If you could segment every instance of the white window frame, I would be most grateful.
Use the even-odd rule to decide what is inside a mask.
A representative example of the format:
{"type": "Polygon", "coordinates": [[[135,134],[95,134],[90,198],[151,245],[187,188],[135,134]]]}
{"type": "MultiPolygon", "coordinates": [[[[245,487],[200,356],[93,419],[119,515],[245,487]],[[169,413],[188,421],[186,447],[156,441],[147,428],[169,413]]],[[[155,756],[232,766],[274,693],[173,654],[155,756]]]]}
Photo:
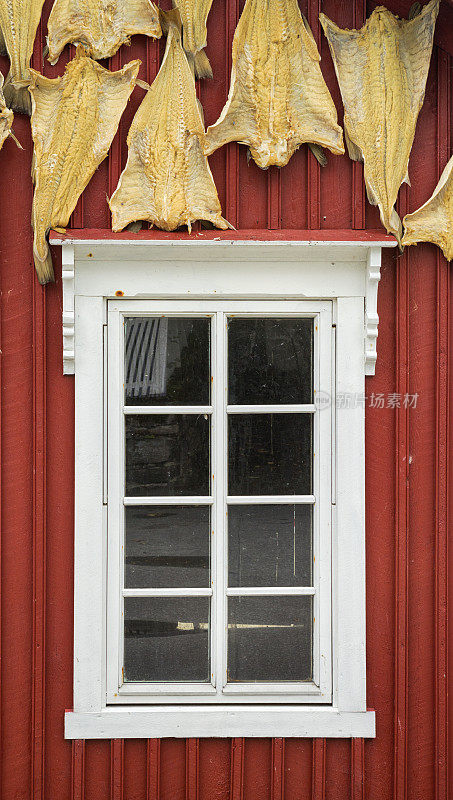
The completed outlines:
{"type": "MultiPolygon", "coordinates": [[[[228,316],[251,317],[313,318],[314,336],[314,396],[331,396],[334,391],[332,380],[332,301],[186,300],[125,300],[108,302],[108,510],[107,703],[256,703],[263,702],[308,703],[330,703],[332,695],[331,620],[331,451],[332,414],[329,408],[320,410],[315,403],[305,406],[227,406],[226,389],[226,323],[228,316]],[[151,684],[123,682],[124,623],[121,597],[124,557],[123,505],[212,504],[213,526],[216,532],[213,556],[213,589],[167,589],[166,596],[210,596],[213,602],[211,634],[212,683],[151,684]],[[124,498],[124,415],[135,413],[175,413],[175,408],[125,406],[121,389],[124,385],[124,317],[155,316],[209,316],[212,320],[212,353],[211,364],[213,397],[209,407],[185,407],[185,413],[208,413],[214,416],[212,451],[213,495],[208,497],[124,498]],[[291,503],[291,496],[227,498],[225,494],[227,441],[226,422],[227,413],[249,412],[282,413],[309,413],[313,418],[313,495],[294,497],[294,503],[309,503],[313,508],[314,589],[226,588],[226,505],[243,502],[291,503]],[[313,681],[302,683],[226,683],[226,653],[225,604],[227,596],[313,595],[313,681]]],[[[123,596],[162,596],[162,590],[141,590],[124,589],[123,596]]]]}
{"type": "Polygon", "coordinates": [[[366,706],[365,622],[364,402],[337,409],[332,432],[332,697],[330,703],[218,704],[185,703],[117,705],[107,702],[107,647],[106,636],[107,561],[106,384],[102,379],[106,341],[107,302],[116,298],[178,301],[185,298],[235,300],[332,301],[335,340],[335,393],[358,398],[365,396],[365,374],[373,374],[376,359],[377,301],[381,248],[394,244],[385,237],[366,242],[324,242],[155,241],[63,239],[54,235],[53,243],[62,243],[64,372],[75,371],[76,480],[75,491],[74,707],[65,716],[65,738],[206,737],[218,736],[369,737],[375,736],[375,714],[366,706]]]}

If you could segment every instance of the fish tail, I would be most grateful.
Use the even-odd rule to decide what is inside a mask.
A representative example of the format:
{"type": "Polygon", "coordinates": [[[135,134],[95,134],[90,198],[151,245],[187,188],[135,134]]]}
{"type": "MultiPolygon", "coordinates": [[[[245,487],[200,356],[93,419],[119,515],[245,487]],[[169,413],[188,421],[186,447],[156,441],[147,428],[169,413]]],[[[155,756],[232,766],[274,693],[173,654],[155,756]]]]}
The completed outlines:
{"type": "Polygon", "coordinates": [[[176,27],[181,34],[182,26],[181,17],[178,8],[173,8],[172,10],[166,11],[159,9],[159,20],[161,25],[162,31],[164,35],[168,35],[170,27],[176,27]]]}
{"type": "Polygon", "coordinates": [[[50,282],[54,282],[54,274],[52,258],[50,248],[47,246],[47,253],[45,259],[40,259],[35,249],[34,256],[34,260],[37,276],[40,284],[44,285],[50,282]]]}
{"type": "Polygon", "coordinates": [[[194,60],[196,77],[201,78],[213,78],[213,74],[211,66],[208,57],[203,49],[196,53],[194,60]]]}
{"type": "Polygon", "coordinates": [[[11,73],[9,73],[4,84],[3,91],[6,104],[10,109],[17,113],[21,113],[30,116],[32,111],[31,98],[28,88],[28,84],[19,86],[17,83],[13,82],[11,73]]]}

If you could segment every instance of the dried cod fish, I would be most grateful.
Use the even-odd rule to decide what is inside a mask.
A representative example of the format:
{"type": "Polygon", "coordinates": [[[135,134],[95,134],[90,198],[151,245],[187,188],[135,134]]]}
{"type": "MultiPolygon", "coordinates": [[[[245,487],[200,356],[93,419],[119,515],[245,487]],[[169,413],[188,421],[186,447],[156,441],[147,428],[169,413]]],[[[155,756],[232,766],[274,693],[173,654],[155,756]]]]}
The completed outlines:
{"type": "Polygon", "coordinates": [[[8,107],[17,112],[31,114],[31,105],[28,87],[30,80],[30,62],[37,30],[41,16],[44,0],[0,0],[0,52],[9,56],[10,62],[10,70],[5,82],[4,91],[5,100],[8,107]]]}
{"type": "Polygon", "coordinates": [[[432,242],[442,249],[444,255],[447,260],[453,260],[453,156],[452,156],[443,171],[439,181],[430,199],[426,202],[416,211],[405,216],[403,220],[404,230],[403,245],[417,244],[417,242],[432,242]]]}
{"type": "Polygon", "coordinates": [[[190,58],[194,60],[195,73],[200,78],[213,77],[212,70],[208,59],[204,49],[207,43],[207,20],[212,4],[213,0],[173,0],[173,6],[178,9],[180,14],[183,28],[183,45],[184,49],[190,58]]]}
{"type": "Polygon", "coordinates": [[[99,165],[106,156],[129,97],[134,87],[141,61],[135,60],[116,72],[110,72],[86,56],[82,48],[78,48],[75,57],[67,66],[61,78],[49,79],[32,70],[30,92],[32,100],[31,128],[34,145],[32,174],[35,187],[32,214],[32,224],[34,231],[34,259],[39,281],[45,284],[53,279],[52,263],[46,236],[51,228],[65,228],[79,197],[99,165]]]}
{"type": "Polygon", "coordinates": [[[376,8],[361,30],[342,30],[322,13],[320,19],[329,43],[344,104],[345,137],[351,159],[364,162],[364,175],[369,203],[378,206],[383,226],[401,242],[402,229],[401,222],[394,208],[400,186],[404,182],[409,183],[408,166],[418,115],[424,99],[426,82],[432,50],[434,30],[439,7],[439,0],[431,0],[418,15],[409,20],[401,20],[383,7],[376,8]]]}
{"type": "Polygon", "coordinates": [[[207,220],[223,230],[231,226],[221,217],[221,208],[211,171],[203,151],[205,136],[204,127],[196,95],[194,78],[182,46],[178,12],[172,11],[164,15],[169,28],[165,54],[159,73],[146,95],[134,118],[128,136],[128,160],[117,187],[109,202],[112,213],[112,228],[117,232],[136,220],[146,220],[164,230],[171,231],[183,225],[190,227],[195,220],[207,220]]]}
{"type": "Polygon", "coordinates": [[[297,0],[247,0],[233,38],[231,85],[227,102],[218,121],[208,128],[206,154],[210,153],[228,142],[235,141],[248,145],[255,162],[263,169],[271,165],[284,166],[302,143],[311,143],[327,148],[338,155],[344,152],[342,131],[338,124],[336,111],[319,66],[320,58],[314,38],[300,12],[297,0]]]}
{"type": "Polygon", "coordinates": [[[162,32],[160,27],[158,10],[155,4],[149,0],[75,0],[55,0],[49,17],[47,42],[49,51],[49,60],[52,64],[56,63],[66,44],[71,42],[84,45],[87,49],[87,54],[96,59],[108,58],[114,55],[122,44],[130,44],[130,36],[137,34],[144,34],[150,37],[159,38],[162,32]]]}

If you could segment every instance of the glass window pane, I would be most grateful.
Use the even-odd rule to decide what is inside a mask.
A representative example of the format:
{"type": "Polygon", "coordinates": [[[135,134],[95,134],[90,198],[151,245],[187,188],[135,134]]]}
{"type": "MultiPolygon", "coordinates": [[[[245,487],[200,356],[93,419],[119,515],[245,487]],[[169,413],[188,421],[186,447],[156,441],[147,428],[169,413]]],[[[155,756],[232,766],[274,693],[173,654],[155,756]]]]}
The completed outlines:
{"type": "Polygon", "coordinates": [[[313,319],[273,318],[252,319],[230,318],[228,322],[228,358],[229,404],[240,404],[312,403],[313,319]]]}
{"type": "Polygon", "coordinates": [[[208,587],[210,582],[210,508],[206,506],[140,506],[126,507],[125,560],[125,586],[142,588],[185,587],[208,587]]]}
{"type": "Polygon", "coordinates": [[[210,318],[139,317],[125,319],[125,401],[127,405],[201,405],[210,403],[210,318]]]}
{"type": "Polygon", "coordinates": [[[210,598],[129,598],[125,598],[124,681],[173,682],[206,682],[210,680],[209,648],[210,630],[209,632],[210,598]]]}
{"type": "Polygon", "coordinates": [[[305,681],[312,680],[312,597],[307,596],[291,597],[228,597],[228,682],[293,681],[305,681]]]}
{"type": "Polygon", "coordinates": [[[208,495],[210,490],[210,472],[209,445],[210,415],[135,415],[126,416],[126,496],[151,496],[208,495]]]}
{"type": "Polygon", "coordinates": [[[229,416],[228,469],[230,495],[297,494],[312,494],[312,431],[313,419],[311,414],[236,414],[229,416]]]}
{"type": "Polygon", "coordinates": [[[229,585],[233,587],[244,586],[312,586],[312,507],[307,505],[246,505],[228,507],[228,541],[229,585]]]}

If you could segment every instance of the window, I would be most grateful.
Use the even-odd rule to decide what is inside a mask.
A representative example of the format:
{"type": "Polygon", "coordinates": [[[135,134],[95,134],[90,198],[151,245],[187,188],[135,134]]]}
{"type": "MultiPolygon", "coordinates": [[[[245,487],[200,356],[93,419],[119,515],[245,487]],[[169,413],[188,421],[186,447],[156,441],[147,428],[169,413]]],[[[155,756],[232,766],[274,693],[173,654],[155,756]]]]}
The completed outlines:
{"type": "Polygon", "coordinates": [[[374,737],[376,720],[366,704],[365,625],[364,405],[365,375],[374,372],[378,323],[376,308],[381,246],[393,246],[393,241],[343,242],[237,242],[221,240],[128,240],[127,235],[111,241],[62,239],[64,372],[75,372],[74,706],[65,716],[66,738],[119,738],[240,736],[374,737]],[[344,395],[355,402],[336,403],[344,395]]]}
{"type": "Polygon", "coordinates": [[[331,410],[317,405],[317,397],[332,396],[332,302],[108,301],[109,374],[108,391],[108,565],[107,637],[109,654],[107,702],[276,702],[328,702],[331,697],[331,410]]]}

